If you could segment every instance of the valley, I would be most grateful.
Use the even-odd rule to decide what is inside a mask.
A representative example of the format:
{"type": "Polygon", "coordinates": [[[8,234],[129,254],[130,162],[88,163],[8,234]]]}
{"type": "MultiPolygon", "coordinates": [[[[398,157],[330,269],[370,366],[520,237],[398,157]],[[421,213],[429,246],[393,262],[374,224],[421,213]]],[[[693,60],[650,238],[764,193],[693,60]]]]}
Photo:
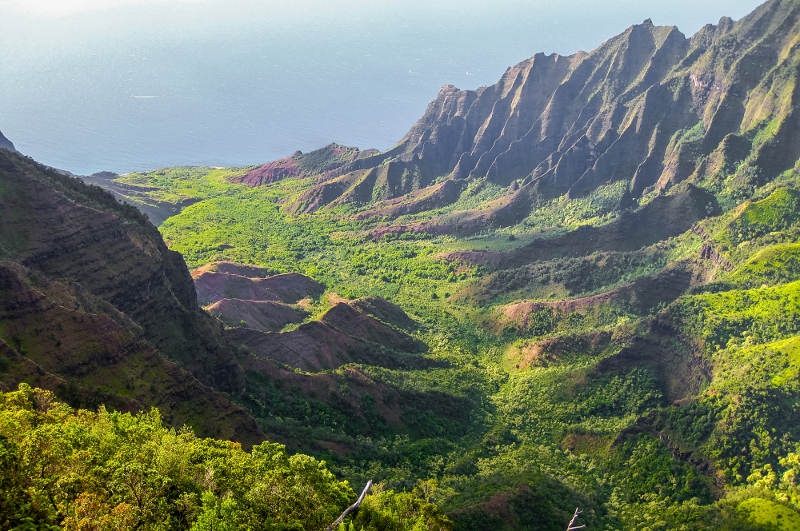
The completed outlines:
{"type": "MultiPolygon", "coordinates": [[[[800,2],[771,0],[738,22],[725,18],[687,38],[676,29],[642,22],[590,51],[566,57],[539,54],[508,69],[497,84],[472,91],[445,86],[405,137],[387,152],[333,145],[256,166],[239,168],[176,167],[121,175],[103,173],[75,180],[10,151],[0,150],[0,301],[0,387],[21,412],[13,419],[34,418],[43,392],[18,383],[50,389],[69,406],[129,411],[158,407],[165,421],[133,416],[179,451],[168,426],[192,426],[186,443],[208,456],[206,436],[237,441],[244,446],[219,451],[218,461],[272,459],[290,472],[304,453],[324,470],[311,488],[331,522],[369,479],[378,484],[366,505],[340,529],[563,529],[577,508],[588,529],[794,529],[800,526],[800,424],[800,49],[800,2]]],[[[173,518],[202,521],[227,510],[240,524],[263,509],[243,490],[232,495],[188,473],[182,480],[198,498],[173,518]]],[[[58,422],[106,423],[104,410],[77,422],[62,408],[58,422]]],[[[323,521],[279,520],[276,529],[322,525],[323,521]]],[[[0,427],[55,422],[0,419],[0,427]]],[[[267,488],[242,471],[251,489],[267,488]]]]}

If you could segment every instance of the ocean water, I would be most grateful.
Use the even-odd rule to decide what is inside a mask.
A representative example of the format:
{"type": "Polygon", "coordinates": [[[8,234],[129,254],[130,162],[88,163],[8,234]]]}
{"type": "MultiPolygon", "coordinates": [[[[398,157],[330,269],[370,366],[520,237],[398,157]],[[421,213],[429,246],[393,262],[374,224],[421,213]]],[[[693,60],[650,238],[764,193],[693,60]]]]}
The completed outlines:
{"type": "Polygon", "coordinates": [[[760,3],[752,0],[710,0],[699,6],[684,0],[668,2],[621,0],[606,2],[567,0],[560,2],[501,0],[491,3],[466,0],[388,2],[354,0],[337,2],[228,0],[122,0],[117,4],[88,0],[0,0],[0,130],[23,152],[47,164],[83,175],[104,170],[129,172],[174,165],[249,165],[316,148],[331,142],[385,150],[400,140],[445,83],[472,89],[495,82],[507,67],[540,52],[565,54],[592,49],[630,25],[651,17],[656,24],[677,25],[687,35],[725,15],[740,18],[760,3]]]}

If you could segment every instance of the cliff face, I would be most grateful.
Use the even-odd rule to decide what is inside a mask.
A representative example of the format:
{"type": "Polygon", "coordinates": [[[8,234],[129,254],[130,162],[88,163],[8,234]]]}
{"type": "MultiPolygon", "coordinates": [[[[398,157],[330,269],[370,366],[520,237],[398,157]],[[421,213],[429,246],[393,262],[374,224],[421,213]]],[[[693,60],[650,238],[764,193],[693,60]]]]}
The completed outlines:
{"type": "Polygon", "coordinates": [[[248,415],[213,390],[241,393],[245,385],[242,370],[222,340],[220,326],[199,309],[190,276],[180,255],[167,249],[155,228],[133,207],[123,206],[97,187],[90,187],[11,152],[0,151],[0,285],[3,296],[0,305],[0,342],[4,359],[0,366],[0,380],[5,388],[25,380],[38,385],[48,383],[74,404],[91,405],[102,402],[124,408],[141,408],[151,404],[161,407],[172,421],[198,423],[201,431],[253,440],[259,431],[248,415]]]}
{"type": "Polygon", "coordinates": [[[391,199],[428,186],[446,177],[459,181],[481,177],[521,192],[529,205],[531,197],[551,197],[566,193],[578,195],[605,183],[626,180],[633,198],[655,189],[665,190],[685,179],[713,187],[748,187],[767,181],[793,165],[800,154],[800,82],[800,42],[800,3],[795,0],[772,0],[738,22],[723,18],[717,26],[708,25],[688,40],[676,27],[656,27],[648,20],[603,43],[593,52],[565,56],[539,54],[508,69],[497,84],[470,91],[446,85],[401,142],[391,151],[351,163],[329,179],[301,196],[292,208],[306,212],[334,202],[367,203],[391,199]]]}

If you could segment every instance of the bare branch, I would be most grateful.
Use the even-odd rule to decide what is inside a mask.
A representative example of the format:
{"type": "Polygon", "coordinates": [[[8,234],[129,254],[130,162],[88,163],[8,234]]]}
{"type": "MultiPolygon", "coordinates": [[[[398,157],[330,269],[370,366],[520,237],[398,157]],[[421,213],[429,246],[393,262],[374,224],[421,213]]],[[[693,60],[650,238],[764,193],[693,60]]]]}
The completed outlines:
{"type": "Polygon", "coordinates": [[[327,527],[325,531],[334,531],[344,519],[347,515],[359,507],[372,485],[372,480],[369,480],[360,495],[356,502],[347,508],[331,525],[327,527]]]}
{"type": "Polygon", "coordinates": [[[567,531],[572,531],[584,529],[587,527],[584,525],[575,525],[577,519],[581,513],[580,509],[576,508],[575,512],[567,527],[567,531]]]}

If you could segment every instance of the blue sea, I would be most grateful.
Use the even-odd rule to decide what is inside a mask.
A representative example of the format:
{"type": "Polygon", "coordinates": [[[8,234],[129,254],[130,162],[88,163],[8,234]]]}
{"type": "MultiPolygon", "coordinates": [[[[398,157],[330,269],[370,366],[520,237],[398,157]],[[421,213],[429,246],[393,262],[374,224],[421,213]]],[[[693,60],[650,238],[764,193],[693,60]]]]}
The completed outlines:
{"type": "Polygon", "coordinates": [[[539,52],[569,54],[581,49],[590,50],[627,27],[650,17],[656,24],[677,25],[687,36],[723,15],[739,18],[753,9],[758,1],[712,0],[699,5],[683,0],[668,2],[623,0],[604,2],[573,0],[557,2],[507,0],[486,1],[311,1],[123,0],[117,3],[86,0],[1,0],[0,9],[0,130],[23,152],[47,164],[83,175],[104,170],[131,172],[175,165],[250,165],[334,143],[386,150],[400,140],[445,83],[471,89],[496,82],[506,68],[539,52]]]}

